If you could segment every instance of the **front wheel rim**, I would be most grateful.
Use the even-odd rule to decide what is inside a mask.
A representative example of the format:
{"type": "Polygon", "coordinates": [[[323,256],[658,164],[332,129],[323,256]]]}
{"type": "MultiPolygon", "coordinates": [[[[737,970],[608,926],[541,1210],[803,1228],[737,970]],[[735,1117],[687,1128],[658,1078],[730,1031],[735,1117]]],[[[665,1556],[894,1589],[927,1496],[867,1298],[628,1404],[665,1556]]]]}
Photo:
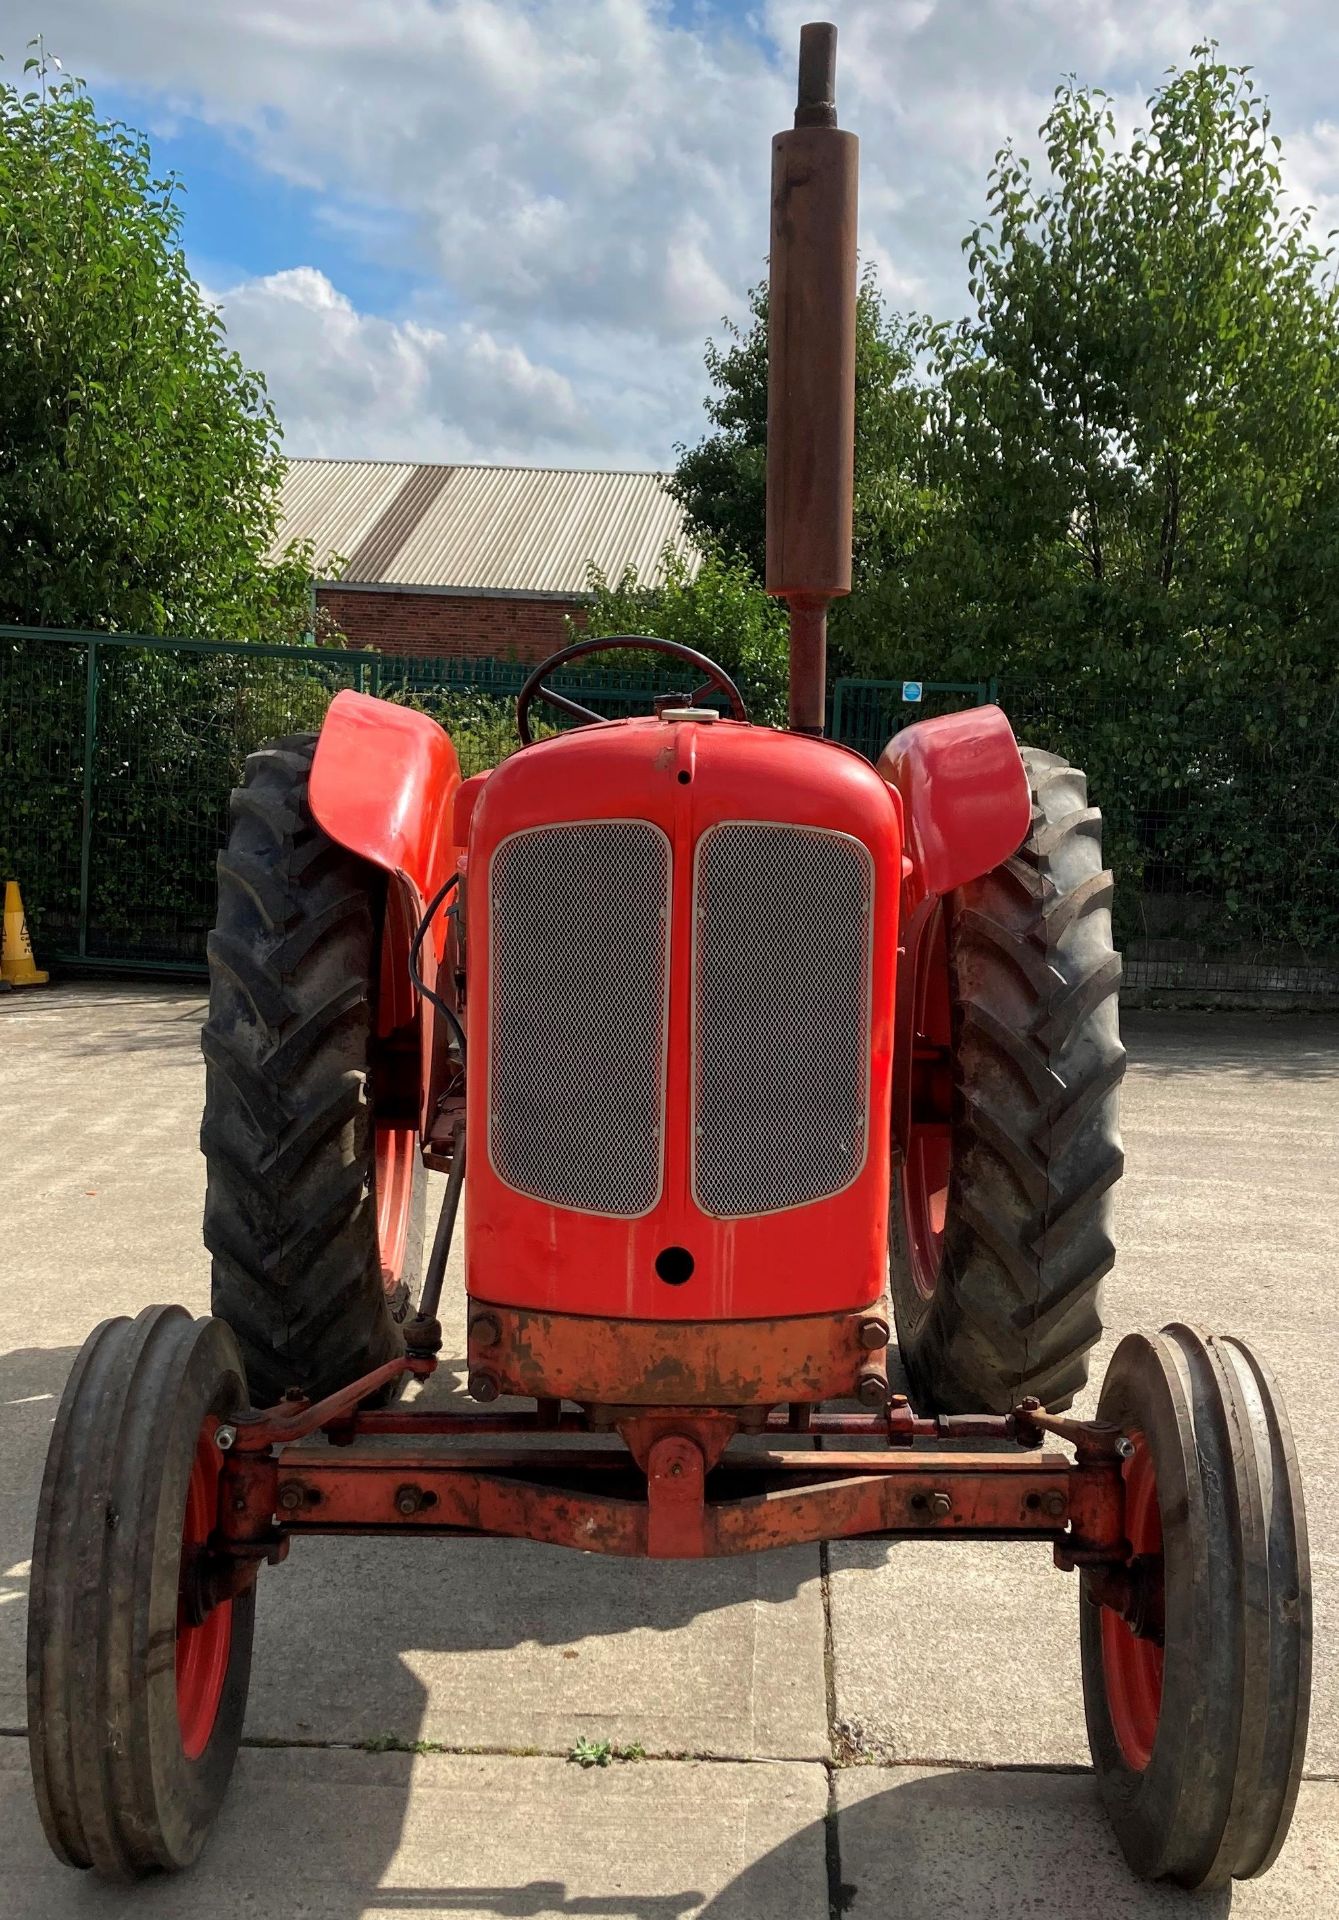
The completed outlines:
{"type": "MultiPolygon", "coordinates": [[[[213,1607],[199,1624],[193,1624],[187,1615],[184,1594],[179,1594],[175,1662],[178,1720],[183,1752],[189,1761],[199,1760],[212,1737],[227,1677],[232,1643],[233,1601],[226,1600],[213,1607]]],[[[187,1489],[182,1528],[182,1588],[197,1559],[205,1553],[216,1523],[222,1459],[214,1440],[218,1419],[211,1417],[205,1422],[198,1437],[187,1489]]]]}
{"type": "MultiPolygon", "coordinates": [[[[1123,1616],[1112,1607],[1102,1606],[1100,1623],[1103,1676],[1112,1730],[1124,1761],[1134,1772],[1144,1772],[1151,1759],[1161,1712],[1165,1649],[1152,1638],[1137,1635],[1123,1616]]],[[[1163,1539],[1152,1455],[1143,1433],[1131,1434],[1134,1450],[1121,1469],[1125,1484],[1126,1532],[1131,1554],[1147,1564],[1163,1553],[1163,1539]]]]}
{"type": "Polygon", "coordinates": [[[933,1297],[942,1265],[952,1161],[952,1007],[945,909],[942,900],[933,907],[918,940],[913,962],[914,995],[910,1103],[903,1189],[910,1271],[918,1293],[927,1301],[933,1297]]]}
{"type": "MultiPolygon", "coordinates": [[[[379,1259],[384,1289],[388,1295],[394,1292],[404,1276],[419,1146],[417,1126],[380,1121],[374,1109],[372,1185],[379,1259]]],[[[413,996],[409,980],[407,944],[397,937],[398,919],[389,899],[383,925],[379,960],[374,1045],[387,1039],[413,1017],[413,996]]]]}

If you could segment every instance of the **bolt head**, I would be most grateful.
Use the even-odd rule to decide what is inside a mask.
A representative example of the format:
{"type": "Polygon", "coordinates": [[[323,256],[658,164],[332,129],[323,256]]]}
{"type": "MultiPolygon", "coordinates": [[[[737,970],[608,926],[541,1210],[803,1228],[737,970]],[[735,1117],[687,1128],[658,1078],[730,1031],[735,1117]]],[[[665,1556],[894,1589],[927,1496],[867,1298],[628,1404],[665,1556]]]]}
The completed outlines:
{"type": "Polygon", "coordinates": [[[295,1511],[303,1505],[304,1501],[303,1489],[299,1485],[290,1483],[283,1486],[279,1489],[278,1504],[285,1511],[295,1511]]]}
{"type": "Polygon", "coordinates": [[[423,1504],[421,1491],[417,1487],[408,1485],[400,1488],[397,1492],[395,1499],[396,1508],[403,1515],[409,1516],[418,1512],[423,1504]]]}
{"type": "Polygon", "coordinates": [[[1059,1518],[1065,1514],[1067,1507],[1065,1495],[1058,1490],[1051,1490],[1044,1497],[1043,1505],[1046,1512],[1053,1517],[1059,1518]]]}
{"type": "Polygon", "coordinates": [[[889,1330],[885,1321],[877,1318],[870,1318],[862,1322],[859,1335],[861,1347],[867,1351],[880,1350],[889,1343],[889,1330]]]}
{"type": "Polygon", "coordinates": [[[869,1374],[860,1381],[858,1389],[858,1397],[862,1404],[872,1407],[883,1407],[889,1398],[886,1380],[881,1375],[869,1374]]]}
{"type": "Polygon", "coordinates": [[[947,1518],[952,1510],[952,1499],[946,1492],[936,1491],[930,1495],[928,1505],[930,1513],[937,1518],[947,1518]]]}
{"type": "Polygon", "coordinates": [[[474,1370],[468,1377],[468,1391],[476,1401],[486,1403],[495,1400],[499,1393],[499,1385],[495,1375],[484,1370],[474,1370]]]}
{"type": "Polygon", "coordinates": [[[501,1337],[501,1329],[496,1317],[486,1313],[475,1316],[469,1323],[469,1338],[478,1346],[489,1347],[496,1345],[501,1337]]]}
{"type": "Polygon", "coordinates": [[[1126,1436],[1122,1435],[1118,1437],[1115,1443],[1116,1456],[1123,1460],[1127,1460],[1133,1457],[1135,1450],[1134,1443],[1126,1436]]]}
{"type": "Polygon", "coordinates": [[[226,1452],[232,1449],[236,1440],[236,1427],[230,1424],[220,1424],[215,1430],[214,1441],[218,1450],[226,1452]]]}

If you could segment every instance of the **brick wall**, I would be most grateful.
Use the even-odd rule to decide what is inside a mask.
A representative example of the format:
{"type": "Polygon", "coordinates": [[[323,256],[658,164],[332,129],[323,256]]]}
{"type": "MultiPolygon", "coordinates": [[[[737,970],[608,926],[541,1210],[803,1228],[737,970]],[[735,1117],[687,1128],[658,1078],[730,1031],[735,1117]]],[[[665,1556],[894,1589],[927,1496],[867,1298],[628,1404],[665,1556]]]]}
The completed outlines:
{"type": "Polygon", "coordinates": [[[404,655],[539,660],[568,642],[565,615],[583,616],[581,602],[537,598],[353,591],[319,587],[317,600],[341,626],[351,646],[404,655]]]}

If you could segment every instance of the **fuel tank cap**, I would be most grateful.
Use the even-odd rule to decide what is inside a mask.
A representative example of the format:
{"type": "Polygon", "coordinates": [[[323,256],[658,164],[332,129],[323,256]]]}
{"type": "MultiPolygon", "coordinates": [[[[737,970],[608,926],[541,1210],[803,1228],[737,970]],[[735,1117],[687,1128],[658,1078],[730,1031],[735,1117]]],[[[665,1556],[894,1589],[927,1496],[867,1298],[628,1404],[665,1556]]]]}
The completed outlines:
{"type": "Polygon", "coordinates": [[[695,722],[705,724],[715,723],[720,717],[715,709],[706,707],[671,707],[661,710],[659,717],[662,721],[670,723],[687,722],[695,722]]]}

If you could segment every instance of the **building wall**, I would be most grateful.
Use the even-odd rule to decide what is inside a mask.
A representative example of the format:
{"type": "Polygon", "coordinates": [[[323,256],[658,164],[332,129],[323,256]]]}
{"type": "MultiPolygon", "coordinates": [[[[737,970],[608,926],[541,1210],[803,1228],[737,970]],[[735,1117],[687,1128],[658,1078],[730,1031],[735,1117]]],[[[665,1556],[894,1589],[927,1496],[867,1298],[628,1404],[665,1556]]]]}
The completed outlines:
{"type": "Polygon", "coordinates": [[[351,645],[401,655],[540,660],[568,642],[567,614],[584,621],[582,602],[497,595],[433,594],[391,591],[362,592],[323,586],[317,590],[318,603],[338,622],[351,645]]]}

